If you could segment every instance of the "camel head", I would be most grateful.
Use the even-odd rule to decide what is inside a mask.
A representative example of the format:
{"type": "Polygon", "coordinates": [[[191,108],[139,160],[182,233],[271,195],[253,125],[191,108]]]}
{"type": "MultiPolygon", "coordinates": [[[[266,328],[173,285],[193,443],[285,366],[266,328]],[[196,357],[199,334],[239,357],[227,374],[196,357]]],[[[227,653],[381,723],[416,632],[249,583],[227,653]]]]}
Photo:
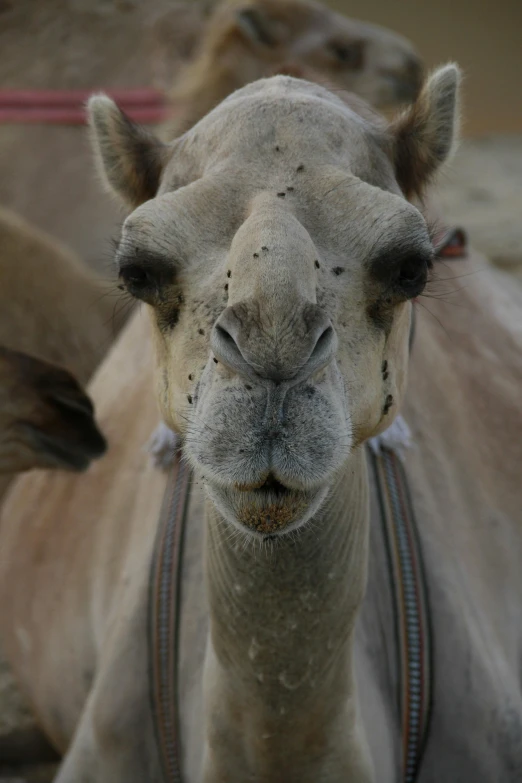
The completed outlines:
{"type": "MultiPolygon", "coordinates": [[[[382,107],[410,101],[416,97],[422,80],[422,64],[410,41],[387,29],[347,18],[311,0],[225,0],[213,9],[206,21],[200,20],[199,42],[192,45],[187,72],[182,72],[179,84],[190,92],[197,92],[197,84],[212,85],[218,101],[237,88],[257,79],[283,73],[356,93],[374,106],[382,107]]],[[[164,59],[168,59],[180,46],[166,46],[169,28],[178,31],[181,18],[187,17],[180,7],[158,20],[158,48],[165,52],[164,59]]],[[[173,63],[167,70],[172,73],[176,70],[173,63]]],[[[192,18],[192,31],[197,26],[192,18]]]]}
{"type": "Polygon", "coordinates": [[[319,507],[355,449],[391,424],[405,392],[412,300],[424,291],[434,252],[424,218],[407,197],[419,193],[451,151],[455,130],[458,69],[451,64],[435,72],[426,82],[416,102],[387,126],[362,104],[347,104],[321,86],[282,76],[256,82],[235,93],[178,140],[166,146],[129,121],[105,96],[91,98],[90,111],[95,147],[107,181],[134,209],[124,224],[117,255],[121,280],[132,295],[147,303],[153,318],[158,361],[158,396],[165,421],[184,437],[186,454],[204,480],[214,504],[230,523],[260,536],[289,531],[303,524],[319,507]]]}
{"type": "Polygon", "coordinates": [[[96,426],[92,403],[69,372],[30,356],[0,346],[0,473],[20,472],[36,468],[57,468],[75,470],[84,470],[92,460],[102,455],[106,447],[105,440],[96,426]]]}

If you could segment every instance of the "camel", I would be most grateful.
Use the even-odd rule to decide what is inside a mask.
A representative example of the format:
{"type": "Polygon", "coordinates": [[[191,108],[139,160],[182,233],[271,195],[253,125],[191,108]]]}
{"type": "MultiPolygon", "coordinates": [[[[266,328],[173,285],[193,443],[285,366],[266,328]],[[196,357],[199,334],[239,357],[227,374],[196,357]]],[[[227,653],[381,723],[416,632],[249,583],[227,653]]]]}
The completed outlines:
{"type": "MultiPolygon", "coordinates": [[[[187,75],[194,84],[195,96],[176,78],[176,91],[183,92],[184,112],[197,120],[196,103],[203,114],[223,93],[250,78],[243,66],[245,59],[265,69],[274,55],[281,58],[286,70],[303,68],[302,55],[299,61],[299,25],[303,39],[309,34],[312,5],[292,3],[285,23],[291,34],[288,47],[283,43],[266,53],[252,35],[260,22],[275,29],[274,8],[258,3],[250,17],[250,37],[244,25],[249,14],[228,7],[209,16],[208,25],[201,5],[156,1],[145,6],[110,8],[96,1],[84,6],[79,3],[57,10],[52,3],[33,9],[29,20],[21,5],[12,8],[0,33],[4,56],[3,86],[72,88],[92,85],[135,86],[153,81],[162,89],[170,92],[176,71],[198,51],[194,66],[187,75]],[[227,48],[234,53],[236,80],[223,67],[227,48]],[[205,53],[206,44],[196,45],[201,36],[213,47],[211,56],[205,53]],[[202,80],[212,86],[202,95],[202,80]],[[222,73],[223,83],[216,83],[215,74],[222,73]],[[216,38],[216,32],[223,36],[222,46],[216,38]],[[110,40],[110,46],[99,45],[102,40],[110,40]],[[243,44],[238,44],[237,35],[243,35],[243,44]]],[[[117,233],[122,211],[113,203],[101,200],[97,181],[90,174],[83,133],[79,128],[1,126],[0,135],[2,150],[0,199],[78,251],[87,264],[112,281],[110,236],[117,233]]],[[[85,301],[58,300],[75,327],[65,333],[41,303],[30,311],[41,314],[30,324],[16,304],[19,287],[16,292],[4,287],[7,302],[2,337],[7,344],[69,367],[84,384],[121,324],[117,320],[112,330],[113,311],[128,312],[125,302],[118,302],[105,286],[106,299],[95,295],[92,306],[85,313],[85,301]]],[[[319,80],[333,76],[328,40],[336,23],[348,49],[335,55],[339,58],[350,56],[351,46],[364,56],[365,66],[347,62],[339,70],[340,83],[346,86],[357,71],[359,83],[397,84],[397,99],[415,83],[420,69],[410,43],[378,28],[348,21],[317,5],[314,11],[327,57],[321,62],[320,48],[307,54],[314,62],[319,80]],[[380,64],[388,72],[383,77],[371,70],[380,64]]],[[[32,256],[15,253],[20,284],[25,266],[32,285],[41,284],[56,304],[54,293],[64,286],[50,287],[47,272],[44,278],[31,265],[32,256]]],[[[28,227],[0,212],[0,239],[18,223],[21,237],[28,227]]],[[[0,500],[10,482],[8,477],[0,481],[0,500]]],[[[85,294],[96,283],[84,279],[85,294]]],[[[188,120],[179,115],[175,123],[187,125],[188,120]]],[[[50,268],[50,252],[45,264],[50,268]]],[[[65,249],[58,254],[65,259],[65,249]]]]}
{"type": "Polygon", "coordinates": [[[2,283],[0,290],[0,344],[66,368],[83,384],[87,383],[107,350],[113,335],[114,298],[106,284],[92,272],[69,250],[10,210],[0,208],[0,276],[2,283]]]}
{"type": "Polygon", "coordinates": [[[0,346],[0,475],[26,471],[36,468],[56,468],[85,471],[92,459],[102,456],[106,448],[105,440],[95,424],[93,407],[90,400],[70,373],[46,362],[0,346]]]}
{"type": "MultiPolygon", "coordinates": [[[[71,251],[9,210],[0,208],[0,345],[5,349],[26,354],[32,358],[36,369],[36,359],[55,365],[72,374],[68,382],[70,394],[77,381],[82,387],[87,383],[106,352],[121,321],[114,317],[116,300],[111,286],[86,267],[71,251]]],[[[0,476],[0,503],[17,469],[13,460],[13,469],[0,476]]],[[[17,394],[4,372],[2,379],[8,400],[17,394]]],[[[47,464],[56,466],[49,455],[47,464]]],[[[34,463],[44,468],[44,461],[34,463]]],[[[13,409],[15,417],[21,411],[13,409]]],[[[68,422],[72,424],[72,412],[68,422]]],[[[56,383],[60,377],[57,370],[56,383]]],[[[40,406],[42,416],[45,408],[40,406]]],[[[28,455],[29,462],[35,458],[28,455]]],[[[23,382],[21,374],[18,381],[23,382]]]]}
{"type": "MultiPolygon", "coordinates": [[[[87,268],[70,250],[11,211],[0,207],[0,347],[0,444],[0,504],[16,473],[38,467],[84,469],[90,460],[103,452],[104,440],[95,425],[89,400],[78,385],[84,386],[105,354],[121,322],[116,315],[121,305],[114,296],[113,288],[87,268]],[[63,368],[54,370],[48,363],[63,368]]],[[[0,655],[0,675],[3,662],[0,655]]]]}
{"type": "MultiPolygon", "coordinates": [[[[176,132],[201,116],[231,90],[248,82],[265,68],[274,69],[278,59],[285,68],[304,66],[300,48],[305,49],[316,74],[321,80],[333,78],[335,86],[364,88],[366,94],[388,90],[392,97],[397,84],[396,101],[404,98],[419,79],[418,59],[411,45],[400,36],[335,15],[323,6],[277,0],[276,6],[245,0],[244,9],[254,9],[250,16],[225,6],[207,19],[192,0],[187,4],[165,0],[151,0],[146,3],[108,3],[104,0],[71,0],[58,4],[56,0],[50,0],[27,11],[22,2],[2,16],[0,38],[4,67],[0,71],[0,86],[41,89],[146,87],[154,81],[166,92],[174,89],[184,101],[170,125],[176,132]],[[290,33],[289,41],[274,48],[261,46],[255,39],[255,23],[265,15],[265,7],[271,11],[264,25],[280,28],[279,15],[290,33]],[[186,59],[195,56],[194,67],[187,71],[185,87],[178,77],[186,59]],[[311,15],[314,15],[318,38],[315,50],[310,34],[311,15]],[[195,43],[203,35],[205,42],[198,48],[195,43]],[[224,66],[232,58],[232,72],[224,66]]],[[[118,203],[101,200],[98,183],[92,173],[83,129],[79,127],[0,125],[0,201],[75,250],[88,265],[110,278],[108,262],[111,256],[110,237],[117,237],[123,215],[118,203]]]]}
{"type": "Polygon", "coordinates": [[[142,448],[157,417],[152,387],[154,345],[156,394],[164,419],[179,433],[197,478],[189,509],[183,569],[180,680],[183,779],[189,783],[254,780],[273,783],[398,780],[400,750],[395,634],[385,550],[365,461],[364,442],[389,425],[401,406],[415,443],[404,459],[417,516],[429,592],[434,657],[433,714],[419,781],[517,781],[522,762],[520,674],[520,466],[521,298],[508,279],[473,252],[459,267],[434,262],[427,222],[412,201],[450,152],[455,131],[457,69],[449,65],[432,74],[413,105],[387,126],[354,99],[349,106],[322,87],[281,75],[254,83],[231,96],[180,139],[167,146],[123,118],[110,99],[99,97],[90,104],[94,138],[107,179],[131,209],[117,253],[122,282],[151,315],[151,336],[143,310],[135,314],[90,386],[113,449],[83,477],[37,475],[20,479],[5,505],[0,527],[0,617],[2,637],[20,682],[53,745],[66,755],[55,783],[83,780],[115,783],[162,780],[149,700],[147,642],[149,573],[166,475],[153,468],[142,448]],[[416,315],[411,360],[409,354],[413,308],[416,315]]]}
{"type": "Polygon", "coordinates": [[[236,89],[260,78],[280,73],[286,73],[355,93],[372,105],[381,108],[409,102],[415,97],[420,87],[422,72],[421,60],[411,44],[405,38],[384,28],[344,17],[311,0],[249,0],[226,0],[215,7],[202,31],[200,42],[185,65],[181,64],[178,77],[170,91],[170,101],[173,117],[169,136],[174,136],[187,129],[236,89]]]}

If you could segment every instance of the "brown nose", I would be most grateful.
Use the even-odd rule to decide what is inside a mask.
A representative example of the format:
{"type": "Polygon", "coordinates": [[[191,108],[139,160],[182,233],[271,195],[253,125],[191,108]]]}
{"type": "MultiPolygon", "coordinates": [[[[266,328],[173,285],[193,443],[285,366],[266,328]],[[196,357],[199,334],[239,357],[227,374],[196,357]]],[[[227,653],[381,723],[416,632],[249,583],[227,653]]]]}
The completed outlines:
{"type": "Polygon", "coordinates": [[[211,336],[211,346],[216,358],[232,370],[245,377],[263,378],[278,383],[291,380],[305,380],[326,366],[332,359],[337,346],[337,339],[332,324],[324,312],[315,304],[307,303],[298,315],[293,314],[277,328],[264,328],[259,317],[253,318],[251,308],[241,304],[226,308],[214,326],[211,336]]]}

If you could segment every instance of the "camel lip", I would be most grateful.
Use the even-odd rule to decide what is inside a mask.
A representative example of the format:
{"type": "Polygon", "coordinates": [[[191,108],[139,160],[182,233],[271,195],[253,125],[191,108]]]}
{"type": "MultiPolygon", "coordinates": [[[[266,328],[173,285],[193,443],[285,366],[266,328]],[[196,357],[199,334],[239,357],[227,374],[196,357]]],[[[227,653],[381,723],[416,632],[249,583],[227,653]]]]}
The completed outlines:
{"type": "Polygon", "coordinates": [[[255,489],[238,489],[234,486],[227,488],[207,482],[207,486],[212,501],[225,520],[241,531],[257,538],[278,537],[286,534],[303,526],[317,511],[328,493],[328,487],[312,490],[297,490],[286,487],[275,478],[271,477],[255,489]]]}
{"type": "Polygon", "coordinates": [[[241,492],[252,492],[260,495],[265,494],[275,495],[277,497],[283,497],[290,493],[299,491],[287,486],[276,478],[276,477],[271,471],[269,474],[258,482],[247,484],[236,483],[234,488],[241,492]]]}

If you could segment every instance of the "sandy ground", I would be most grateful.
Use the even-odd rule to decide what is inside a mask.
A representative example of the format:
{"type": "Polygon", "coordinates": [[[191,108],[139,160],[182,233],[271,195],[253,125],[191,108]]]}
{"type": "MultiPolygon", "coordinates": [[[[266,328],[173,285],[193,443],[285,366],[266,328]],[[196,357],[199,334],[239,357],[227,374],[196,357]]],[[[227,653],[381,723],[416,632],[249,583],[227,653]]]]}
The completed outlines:
{"type": "Polygon", "coordinates": [[[481,139],[464,141],[436,190],[443,212],[452,223],[460,225],[468,231],[471,243],[480,250],[495,264],[515,274],[522,283],[522,136],[491,136],[481,139]]]}

